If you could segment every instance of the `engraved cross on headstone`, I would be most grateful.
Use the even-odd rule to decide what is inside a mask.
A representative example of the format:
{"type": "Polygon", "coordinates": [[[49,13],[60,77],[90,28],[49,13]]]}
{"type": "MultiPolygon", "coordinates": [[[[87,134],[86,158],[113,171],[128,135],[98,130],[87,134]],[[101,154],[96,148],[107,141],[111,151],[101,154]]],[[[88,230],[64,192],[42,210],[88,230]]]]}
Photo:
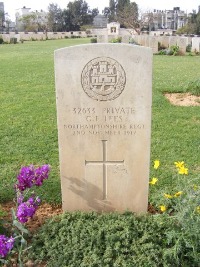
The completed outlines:
{"type": "Polygon", "coordinates": [[[85,165],[102,165],[103,167],[103,200],[107,199],[107,165],[115,165],[124,164],[124,160],[120,161],[111,160],[107,160],[107,140],[100,140],[102,141],[103,151],[103,160],[101,161],[86,161],[85,159],[85,165]]]}

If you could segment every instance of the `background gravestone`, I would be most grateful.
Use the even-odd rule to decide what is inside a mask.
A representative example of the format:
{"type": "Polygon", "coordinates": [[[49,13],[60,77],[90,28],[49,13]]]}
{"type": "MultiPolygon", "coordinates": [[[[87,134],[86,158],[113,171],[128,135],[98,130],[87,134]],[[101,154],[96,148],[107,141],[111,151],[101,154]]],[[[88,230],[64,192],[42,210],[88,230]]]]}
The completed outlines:
{"type": "Polygon", "coordinates": [[[193,51],[200,52],[200,37],[193,37],[192,40],[192,51],[195,52],[193,51]]]}
{"type": "Polygon", "coordinates": [[[151,119],[152,49],[125,44],[90,44],[60,49],[55,52],[55,68],[58,126],[60,164],[63,210],[74,211],[72,210],[120,211],[129,210],[137,212],[147,212],[149,174],[151,119]]]}
{"type": "Polygon", "coordinates": [[[162,36],[161,39],[161,45],[165,47],[166,48],[170,47],[169,46],[169,42],[170,38],[169,36],[162,36]]]}
{"type": "Polygon", "coordinates": [[[107,43],[108,41],[108,36],[106,35],[97,35],[97,43],[107,43]]]}
{"type": "Polygon", "coordinates": [[[188,42],[188,38],[186,37],[180,37],[178,38],[177,39],[177,45],[179,46],[179,50],[184,54],[186,53],[186,49],[188,42]]]}
{"type": "Polygon", "coordinates": [[[130,36],[128,35],[123,35],[122,38],[122,43],[127,43],[128,45],[130,38],[130,36]]]}
{"type": "Polygon", "coordinates": [[[169,47],[174,46],[178,45],[177,44],[177,37],[175,36],[170,36],[169,41],[169,47]]]}
{"type": "Polygon", "coordinates": [[[158,53],[158,38],[153,36],[149,36],[148,39],[149,45],[148,46],[152,49],[153,53],[158,53]]]}

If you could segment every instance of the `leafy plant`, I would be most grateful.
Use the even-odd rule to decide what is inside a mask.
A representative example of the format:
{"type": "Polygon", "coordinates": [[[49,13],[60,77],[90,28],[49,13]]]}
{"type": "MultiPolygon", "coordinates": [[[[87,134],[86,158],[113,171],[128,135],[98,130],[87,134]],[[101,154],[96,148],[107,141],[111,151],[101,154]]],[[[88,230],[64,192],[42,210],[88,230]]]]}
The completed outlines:
{"type": "Polygon", "coordinates": [[[166,220],[164,215],[150,216],[144,216],[136,217],[133,213],[127,212],[123,214],[114,213],[108,214],[98,214],[94,212],[88,213],[78,212],[72,213],[68,213],[55,217],[43,226],[41,230],[37,233],[32,241],[32,249],[28,255],[36,261],[48,261],[48,267],[58,266],[62,267],[66,266],[70,267],[83,266],[87,267],[98,266],[131,266],[164,266],[160,263],[167,245],[166,241],[165,231],[170,228],[171,220],[166,220]]]}
{"type": "Polygon", "coordinates": [[[167,49],[161,49],[163,50],[159,50],[157,54],[160,55],[166,55],[167,53],[167,49]]]}
{"type": "Polygon", "coordinates": [[[186,47],[186,52],[191,52],[192,45],[190,44],[189,43],[186,47]]]}
{"type": "Polygon", "coordinates": [[[130,44],[139,45],[133,38],[130,38],[129,41],[130,44]]]}
{"type": "Polygon", "coordinates": [[[3,218],[8,214],[4,211],[3,210],[1,206],[0,204],[0,235],[6,232],[6,228],[4,226],[4,219],[3,218]]]}
{"type": "MultiPolygon", "coordinates": [[[[28,243],[26,239],[29,233],[27,229],[26,229],[24,225],[28,220],[30,218],[32,218],[40,202],[39,197],[35,197],[34,192],[31,192],[31,198],[28,190],[34,186],[41,186],[44,180],[48,178],[49,170],[50,170],[49,165],[43,165],[42,167],[36,168],[32,165],[22,168],[17,178],[18,182],[15,186],[16,198],[16,210],[12,207],[12,234],[9,238],[4,234],[0,235],[0,262],[7,264],[9,263],[10,251],[13,255],[16,251],[18,260],[19,267],[23,267],[23,261],[22,257],[24,253],[28,248],[28,243]]],[[[2,224],[3,227],[3,221],[2,224]]]]}
{"type": "Polygon", "coordinates": [[[11,38],[10,39],[10,44],[16,44],[17,42],[17,38],[13,37],[11,38]]]}
{"type": "Polygon", "coordinates": [[[190,82],[186,85],[185,90],[187,92],[189,92],[194,95],[199,96],[200,96],[200,79],[196,79],[196,80],[190,82]]]}
{"type": "Polygon", "coordinates": [[[122,37],[116,37],[118,38],[114,38],[110,40],[110,43],[121,43],[122,41],[122,37]]]}
{"type": "Polygon", "coordinates": [[[90,41],[92,43],[97,43],[97,38],[91,38],[90,41]]]}
{"type": "Polygon", "coordinates": [[[171,54],[175,56],[179,54],[179,46],[178,45],[174,45],[170,47],[171,54]]]}

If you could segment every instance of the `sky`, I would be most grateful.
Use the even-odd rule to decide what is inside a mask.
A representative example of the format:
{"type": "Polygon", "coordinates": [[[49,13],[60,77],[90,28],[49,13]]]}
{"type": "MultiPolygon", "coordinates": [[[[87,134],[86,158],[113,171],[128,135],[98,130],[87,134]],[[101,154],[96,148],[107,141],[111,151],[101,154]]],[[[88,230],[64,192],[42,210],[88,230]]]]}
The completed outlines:
{"type": "MultiPolygon", "coordinates": [[[[138,5],[140,10],[145,11],[155,9],[162,10],[169,9],[173,9],[173,7],[179,7],[184,11],[191,12],[193,9],[198,10],[198,6],[200,5],[200,0],[175,0],[177,1],[171,0],[164,1],[158,0],[135,0],[135,1],[138,5]]],[[[36,0],[32,1],[28,0],[0,0],[2,2],[4,2],[4,10],[10,15],[10,19],[14,20],[15,16],[16,9],[22,8],[24,6],[31,8],[31,11],[44,9],[42,10],[47,10],[49,3],[57,3],[60,8],[66,8],[69,1],[71,0],[36,0]]],[[[88,4],[91,9],[94,8],[98,7],[99,10],[101,14],[101,11],[105,8],[103,7],[109,6],[109,0],[85,0],[88,4]]]]}

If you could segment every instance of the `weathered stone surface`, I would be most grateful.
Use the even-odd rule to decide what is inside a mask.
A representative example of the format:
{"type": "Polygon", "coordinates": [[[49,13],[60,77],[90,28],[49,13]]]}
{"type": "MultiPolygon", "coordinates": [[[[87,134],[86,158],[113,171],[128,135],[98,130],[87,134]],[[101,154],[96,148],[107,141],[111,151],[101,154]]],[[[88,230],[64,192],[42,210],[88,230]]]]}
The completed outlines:
{"type": "Polygon", "coordinates": [[[188,42],[188,38],[186,37],[180,37],[178,38],[177,39],[177,45],[179,46],[179,50],[184,54],[186,53],[186,49],[188,42]]]}
{"type": "Polygon", "coordinates": [[[108,41],[108,36],[106,35],[97,35],[97,43],[107,43],[108,41]]]}
{"type": "Polygon", "coordinates": [[[170,36],[169,41],[169,47],[174,46],[178,45],[177,44],[177,36],[170,36]]]}
{"type": "Polygon", "coordinates": [[[162,36],[161,39],[161,45],[165,47],[166,48],[170,47],[169,46],[169,42],[170,38],[169,36],[162,36]]]}
{"type": "Polygon", "coordinates": [[[122,43],[127,43],[128,44],[130,40],[130,35],[123,35],[122,38],[122,43]]]}
{"type": "Polygon", "coordinates": [[[195,52],[200,52],[200,37],[193,37],[192,40],[192,51],[194,52],[197,51],[195,52]]]}
{"type": "Polygon", "coordinates": [[[77,210],[116,211],[123,211],[128,210],[138,212],[147,212],[149,174],[151,119],[151,98],[152,76],[152,49],[125,44],[90,44],[60,49],[55,52],[55,67],[58,125],[60,165],[63,206],[64,210],[72,211],[77,210]]]}
{"type": "Polygon", "coordinates": [[[153,53],[158,53],[158,38],[153,36],[149,36],[148,39],[148,46],[152,49],[153,53]]]}

